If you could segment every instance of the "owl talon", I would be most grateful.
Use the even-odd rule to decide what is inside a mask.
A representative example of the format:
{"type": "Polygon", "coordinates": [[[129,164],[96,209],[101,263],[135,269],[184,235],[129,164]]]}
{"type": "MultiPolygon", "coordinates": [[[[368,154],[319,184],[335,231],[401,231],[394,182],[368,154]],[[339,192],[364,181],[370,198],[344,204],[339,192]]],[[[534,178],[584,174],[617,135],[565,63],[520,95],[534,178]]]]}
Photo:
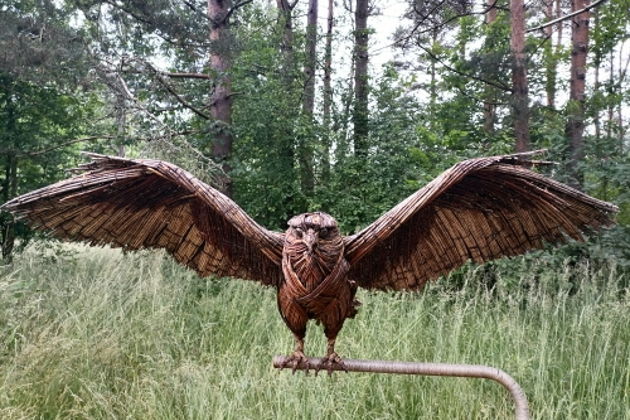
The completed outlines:
{"type": "Polygon", "coordinates": [[[299,351],[295,351],[295,352],[284,360],[281,366],[281,370],[285,368],[290,367],[292,371],[294,375],[298,368],[304,368],[306,374],[308,374],[309,366],[308,359],[303,352],[299,351]]]}
{"type": "Polygon", "coordinates": [[[333,370],[342,370],[348,372],[341,357],[337,355],[338,354],[334,352],[327,355],[326,357],[322,358],[321,362],[316,366],[315,374],[316,376],[323,367],[327,371],[329,376],[332,375],[333,370]]]}

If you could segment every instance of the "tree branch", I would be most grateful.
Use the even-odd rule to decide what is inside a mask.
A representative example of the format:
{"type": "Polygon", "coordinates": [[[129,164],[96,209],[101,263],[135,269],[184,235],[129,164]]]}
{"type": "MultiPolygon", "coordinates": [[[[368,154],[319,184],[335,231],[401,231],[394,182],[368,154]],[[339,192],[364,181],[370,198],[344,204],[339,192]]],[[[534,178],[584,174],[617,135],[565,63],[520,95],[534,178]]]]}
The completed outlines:
{"type": "Polygon", "coordinates": [[[431,58],[440,64],[448,70],[455,73],[468,78],[479,81],[484,83],[495,87],[507,92],[512,92],[512,89],[502,84],[489,80],[480,77],[475,75],[460,71],[442,61],[434,54],[430,50],[419,44],[418,43],[418,47],[428,54],[431,58]]]}
{"type": "Polygon", "coordinates": [[[143,24],[148,26],[154,29],[155,35],[162,39],[166,42],[172,45],[181,47],[186,46],[205,47],[206,45],[202,43],[191,43],[176,39],[170,37],[165,34],[157,27],[156,23],[150,20],[146,17],[139,14],[135,12],[130,8],[123,5],[118,4],[115,0],[103,0],[104,3],[108,4],[113,7],[126,13],[136,20],[143,24]]]}
{"type": "Polygon", "coordinates": [[[527,33],[537,31],[571,18],[589,10],[598,6],[606,2],[608,0],[596,0],[596,1],[585,7],[579,10],[566,15],[548,22],[539,26],[526,30],[527,33]]]}
{"type": "Polygon", "coordinates": [[[156,72],[157,78],[161,85],[182,105],[204,119],[209,120],[210,117],[195,107],[190,104],[174,90],[172,86],[165,81],[155,69],[151,69],[156,72]]]}
{"type": "Polygon", "coordinates": [[[95,135],[71,140],[58,144],[48,147],[28,152],[21,152],[16,154],[17,157],[31,157],[40,155],[65,147],[77,143],[95,140],[100,139],[113,139],[115,136],[105,135],[95,135]]]}
{"type": "Polygon", "coordinates": [[[184,78],[199,79],[212,80],[212,77],[206,74],[201,73],[179,72],[172,72],[160,71],[159,73],[164,76],[171,78],[184,78]]]}
{"type": "Polygon", "coordinates": [[[208,15],[201,10],[194,6],[194,4],[189,1],[185,0],[182,0],[185,5],[187,6],[198,15],[208,20],[210,20],[209,19],[208,15]]]}
{"type": "Polygon", "coordinates": [[[160,84],[183,106],[204,119],[208,120],[212,118],[192,105],[181,96],[175,90],[162,76],[165,73],[172,74],[168,72],[163,72],[155,68],[152,64],[147,61],[138,59],[134,59],[133,61],[139,61],[140,65],[144,66],[153,72],[160,84]]]}
{"type": "Polygon", "coordinates": [[[477,12],[472,11],[467,13],[455,15],[452,17],[429,28],[418,31],[419,27],[427,20],[429,16],[435,12],[445,1],[443,0],[435,6],[426,14],[420,13],[414,4],[414,11],[420,15],[422,19],[414,25],[407,35],[402,36],[394,41],[393,43],[380,47],[373,52],[381,51],[385,49],[389,49],[393,47],[405,47],[401,43],[409,41],[414,35],[425,33],[439,29],[451,22],[462,17],[473,15],[482,15],[494,8],[500,9],[495,5],[499,0],[494,0],[494,2],[481,11],[477,12]]]}
{"type": "Polygon", "coordinates": [[[225,16],[222,20],[222,22],[226,22],[235,11],[245,5],[252,2],[254,0],[242,0],[229,9],[225,16]]]}

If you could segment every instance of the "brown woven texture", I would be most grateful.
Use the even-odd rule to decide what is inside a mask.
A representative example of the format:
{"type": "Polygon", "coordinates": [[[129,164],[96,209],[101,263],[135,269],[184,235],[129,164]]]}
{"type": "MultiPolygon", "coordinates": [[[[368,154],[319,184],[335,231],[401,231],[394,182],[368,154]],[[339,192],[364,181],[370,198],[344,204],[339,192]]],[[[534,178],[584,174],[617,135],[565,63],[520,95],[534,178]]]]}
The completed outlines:
{"type": "Polygon", "coordinates": [[[296,350],[289,361],[304,363],[303,342],[308,320],[315,319],[323,324],[328,341],[327,369],[340,361],[334,350],[335,339],[346,318],[353,317],[359,304],[354,298],[358,286],[370,289],[418,290],[428,281],[445,274],[470,260],[480,263],[504,256],[512,256],[543,247],[545,243],[562,243],[568,239],[583,240],[584,233],[613,223],[611,217],[617,210],[614,205],[598,200],[528,169],[531,165],[547,163],[528,160],[535,152],[520,154],[466,160],[452,167],[355,235],[341,236],[334,217],[320,212],[302,214],[291,219],[286,233],[272,232],[259,225],[229,198],[174,165],[156,160],[134,160],[91,154],[92,161],[79,168],[80,175],[13,199],[1,207],[27,220],[33,227],[52,231],[57,237],[128,248],[165,248],[181,263],[191,267],[203,276],[211,274],[255,280],[278,288],[278,306],[285,322],[296,338],[296,350]]]}
{"type": "Polygon", "coordinates": [[[152,248],[165,248],[177,261],[194,269],[201,275],[231,276],[261,281],[265,284],[276,284],[283,278],[280,266],[284,235],[269,231],[260,226],[229,198],[175,165],[156,160],[131,160],[88,153],[93,161],[79,168],[83,174],[26,194],[8,202],[2,207],[29,221],[34,228],[50,230],[60,238],[86,241],[95,245],[107,244],[129,249],[152,248]]]}
{"type": "Polygon", "coordinates": [[[470,260],[480,263],[505,256],[513,256],[544,247],[545,243],[564,243],[569,237],[579,241],[584,240],[583,233],[613,224],[611,216],[619,210],[615,205],[599,200],[528,169],[532,165],[550,163],[527,160],[540,151],[466,160],[455,165],[389,211],[359,233],[346,238],[346,256],[351,266],[349,277],[365,288],[386,289],[419,289],[428,281],[445,274],[470,260]]]}

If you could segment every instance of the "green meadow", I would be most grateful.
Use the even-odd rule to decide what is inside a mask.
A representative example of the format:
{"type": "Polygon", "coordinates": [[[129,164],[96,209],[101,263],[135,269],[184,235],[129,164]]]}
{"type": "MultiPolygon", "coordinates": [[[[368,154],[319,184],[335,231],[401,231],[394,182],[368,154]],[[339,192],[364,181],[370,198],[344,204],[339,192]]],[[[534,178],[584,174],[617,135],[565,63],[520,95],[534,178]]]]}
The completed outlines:
{"type": "MultiPolygon", "coordinates": [[[[272,355],[290,353],[294,344],[277,311],[274,290],[250,282],[226,279],[201,279],[160,252],[124,253],[117,250],[42,242],[31,245],[2,271],[0,279],[0,418],[5,419],[380,419],[420,418],[431,419],[513,419],[513,402],[502,386],[488,380],[347,373],[309,375],[271,368],[272,355]]],[[[443,278],[418,294],[358,292],[363,305],[356,319],[347,321],[338,340],[338,353],[351,358],[484,364],[501,368],[515,378],[526,392],[534,419],[630,419],[630,297],[626,280],[612,263],[600,265],[559,263],[537,271],[535,258],[513,260],[514,272],[509,278],[499,272],[493,288],[481,281],[485,269],[470,267],[451,278],[443,278]]],[[[326,342],[320,326],[310,325],[306,343],[307,355],[321,356],[326,342]]]]}

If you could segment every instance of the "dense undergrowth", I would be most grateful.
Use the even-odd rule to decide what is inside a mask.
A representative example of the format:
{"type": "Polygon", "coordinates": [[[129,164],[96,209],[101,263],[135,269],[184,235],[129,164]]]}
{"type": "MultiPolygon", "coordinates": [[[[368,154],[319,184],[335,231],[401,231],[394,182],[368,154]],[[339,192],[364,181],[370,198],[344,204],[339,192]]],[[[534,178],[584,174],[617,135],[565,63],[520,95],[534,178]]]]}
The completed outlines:
{"type": "MultiPolygon", "coordinates": [[[[418,418],[435,419],[512,418],[513,402],[498,384],[476,379],[409,377],[350,373],[316,377],[273,370],[270,357],[291,351],[292,339],[276,310],[274,291],[246,281],[200,279],[159,252],[125,254],[116,250],[65,245],[46,250],[47,243],[35,243],[3,269],[0,285],[0,419],[44,418],[233,419],[323,419],[418,418]]],[[[529,398],[533,419],[630,419],[630,299],[626,279],[613,263],[603,264],[545,262],[543,257],[511,260],[512,270],[493,266],[491,288],[487,283],[488,267],[470,267],[452,278],[440,280],[419,294],[359,293],[364,304],[356,318],[347,322],[338,341],[338,351],[347,357],[484,364],[503,368],[521,384],[529,398]]],[[[321,355],[326,347],[320,326],[311,325],[307,339],[307,354],[321,355]]]]}

